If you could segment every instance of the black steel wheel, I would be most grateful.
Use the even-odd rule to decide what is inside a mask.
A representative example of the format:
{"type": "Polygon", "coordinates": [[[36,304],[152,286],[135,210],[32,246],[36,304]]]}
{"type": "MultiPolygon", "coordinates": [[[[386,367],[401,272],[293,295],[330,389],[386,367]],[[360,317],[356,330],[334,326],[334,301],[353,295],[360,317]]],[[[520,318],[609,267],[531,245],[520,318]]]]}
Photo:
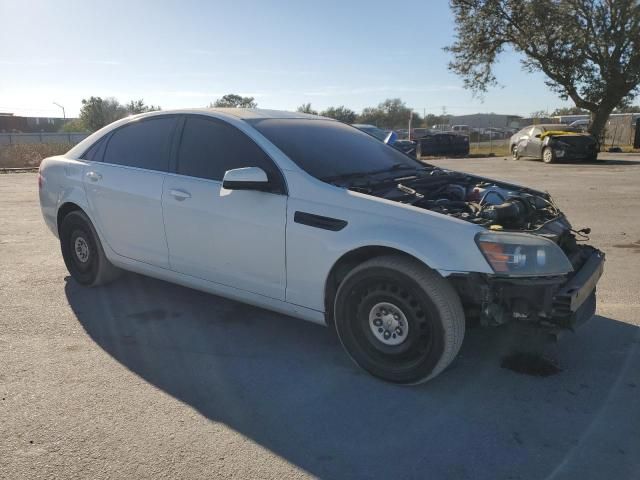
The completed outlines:
{"type": "Polygon", "coordinates": [[[87,215],[79,209],[66,215],[62,221],[59,230],[62,254],[66,266],[70,274],[78,283],[88,286],[97,286],[107,283],[115,278],[120,271],[111,264],[105,255],[97,234],[87,215]]]}
{"type": "Polygon", "coordinates": [[[345,349],[357,364],[375,376],[394,383],[407,384],[421,383],[434,377],[448,366],[458,353],[464,336],[465,322],[464,314],[458,295],[448,282],[439,275],[413,259],[399,255],[379,257],[363,263],[348,274],[339,287],[335,301],[335,324],[338,335],[345,349]]]}

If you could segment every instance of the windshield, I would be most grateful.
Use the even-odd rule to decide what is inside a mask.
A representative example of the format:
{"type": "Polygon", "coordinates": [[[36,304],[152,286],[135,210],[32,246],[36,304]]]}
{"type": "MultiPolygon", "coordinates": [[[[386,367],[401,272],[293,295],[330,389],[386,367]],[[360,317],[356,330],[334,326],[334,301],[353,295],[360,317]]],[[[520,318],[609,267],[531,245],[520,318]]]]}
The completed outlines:
{"type": "Polygon", "coordinates": [[[336,121],[317,119],[257,119],[247,121],[282,151],[293,161],[304,170],[315,177],[324,180],[354,175],[406,169],[413,170],[424,168],[424,164],[412,159],[398,150],[351,126],[336,121]]]}

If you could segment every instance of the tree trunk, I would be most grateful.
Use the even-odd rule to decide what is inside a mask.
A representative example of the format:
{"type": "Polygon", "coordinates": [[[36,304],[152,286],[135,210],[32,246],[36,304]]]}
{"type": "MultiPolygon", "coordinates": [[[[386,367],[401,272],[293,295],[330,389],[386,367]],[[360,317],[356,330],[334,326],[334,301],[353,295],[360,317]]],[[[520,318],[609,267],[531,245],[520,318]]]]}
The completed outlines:
{"type": "Polygon", "coordinates": [[[589,131],[598,141],[602,145],[604,142],[605,130],[606,124],[612,111],[613,111],[613,107],[603,106],[605,105],[600,105],[598,109],[591,112],[591,116],[590,120],[589,131]]]}

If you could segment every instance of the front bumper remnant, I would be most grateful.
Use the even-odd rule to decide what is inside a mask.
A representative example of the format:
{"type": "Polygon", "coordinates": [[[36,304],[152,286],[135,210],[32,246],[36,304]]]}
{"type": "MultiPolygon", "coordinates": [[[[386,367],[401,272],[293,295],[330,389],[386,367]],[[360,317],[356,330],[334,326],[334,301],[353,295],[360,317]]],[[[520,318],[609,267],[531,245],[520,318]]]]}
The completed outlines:
{"type": "Polygon", "coordinates": [[[581,246],[579,266],[575,265],[576,270],[572,274],[553,277],[510,277],[472,275],[452,280],[459,293],[468,316],[479,318],[481,324],[487,326],[496,326],[515,320],[556,329],[572,329],[587,321],[595,314],[596,304],[596,286],[603,273],[605,257],[604,253],[590,246],[581,246]]]}
{"type": "Polygon", "coordinates": [[[553,317],[557,319],[562,326],[569,327],[574,327],[583,323],[589,319],[595,314],[596,302],[595,297],[596,285],[603,273],[605,257],[604,253],[594,249],[581,268],[561,288],[553,297],[553,317]]]}

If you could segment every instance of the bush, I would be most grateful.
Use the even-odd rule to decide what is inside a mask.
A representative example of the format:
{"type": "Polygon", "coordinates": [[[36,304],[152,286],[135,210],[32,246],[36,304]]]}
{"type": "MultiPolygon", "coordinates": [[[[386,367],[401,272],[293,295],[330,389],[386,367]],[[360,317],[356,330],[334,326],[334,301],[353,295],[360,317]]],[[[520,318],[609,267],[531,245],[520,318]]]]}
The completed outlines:
{"type": "Polygon", "coordinates": [[[64,154],[75,145],[67,144],[20,144],[12,145],[0,146],[0,168],[14,168],[37,167],[44,158],[51,156],[64,154]]]}

